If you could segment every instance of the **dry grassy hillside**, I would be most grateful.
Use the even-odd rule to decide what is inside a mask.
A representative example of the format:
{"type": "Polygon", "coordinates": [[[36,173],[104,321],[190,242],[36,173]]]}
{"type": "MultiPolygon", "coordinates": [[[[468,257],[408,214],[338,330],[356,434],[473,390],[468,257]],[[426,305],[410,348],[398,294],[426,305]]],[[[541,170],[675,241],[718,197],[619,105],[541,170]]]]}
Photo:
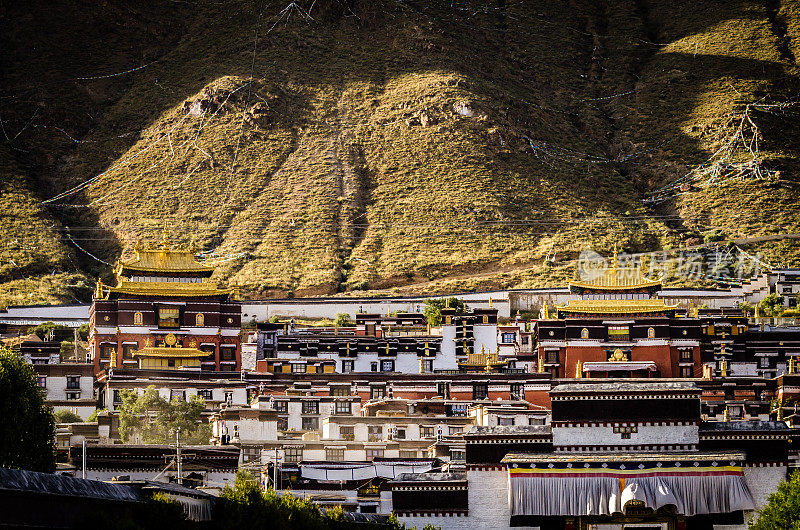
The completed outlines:
{"type": "MultiPolygon", "coordinates": [[[[14,285],[34,285],[39,297],[87,297],[78,279],[110,274],[109,266],[135,239],[156,240],[165,221],[173,238],[185,242],[193,238],[220,265],[219,276],[241,282],[251,296],[348,292],[425,292],[505,286],[528,287],[563,281],[574,273],[573,258],[586,247],[608,252],[616,241],[627,251],[675,250],[704,240],[798,233],[798,125],[800,8],[796,2],[641,0],[508,1],[308,0],[299,1],[157,0],[99,3],[87,0],[4,7],[2,100],[2,206],[13,229],[0,235],[0,278],[6,303],[14,285]],[[13,246],[11,240],[37,244],[36,252],[13,246]]],[[[800,265],[797,240],[783,239],[744,247],[772,262],[800,265]]]]}

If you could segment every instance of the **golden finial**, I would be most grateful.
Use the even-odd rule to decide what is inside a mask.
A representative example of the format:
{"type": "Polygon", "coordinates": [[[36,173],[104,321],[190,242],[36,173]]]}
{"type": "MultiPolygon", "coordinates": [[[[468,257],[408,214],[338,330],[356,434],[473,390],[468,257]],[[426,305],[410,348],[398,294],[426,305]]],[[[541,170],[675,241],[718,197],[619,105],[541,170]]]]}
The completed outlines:
{"type": "Polygon", "coordinates": [[[166,218],[164,221],[164,225],[162,231],[162,248],[167,249],[169,248],[168,231],[166,218]]]}
{"type": "Polygon", "coordinates": [[[489,298],[489,308],[492,308],[493,306],[493,301],[491,295],[489,298]]]}
{"type": "Polygon", "coordinates": [[[445,300],[445,309],[450,309],[450,300],[451,299],[447,298],[445,300]]]}
{"type": "Polygon", "coordinates": [[[726,404],[723,415],[723,421],[725,422],[729,422],[731,419],[729,410],[727,405],[726,404]]]}
{"type": "Polygon", "coordinates": [[[538,361],[538,373],[544,373],[544,358],[541,356],[539,356],[538,361]]]}
{"type": "Polygon", "coordinates": [[[575,377],[578,378],[582,378],[582,367],[583,363],[579,360],[576,365],[576,370],[575,377]]]}
{"type": "Polygon", "coordinates": [[[777,421],[782,421],[783,419],[783,410],[782,399],[778,401],[777,417],[777,421]]]}
{"type": "Polygon", "coordinates": [[[616,271],[618,267],[618,254],[617,243],[614,243],[614,248],[612,260],[612,271],[616,271]]]}
{"type": "Polygon", "coordinates": [[[96,286],[95,294],[95,298],[99,299],[103,298],[103,286],[102,279],[98,277],[98,280],[96,286]]]}

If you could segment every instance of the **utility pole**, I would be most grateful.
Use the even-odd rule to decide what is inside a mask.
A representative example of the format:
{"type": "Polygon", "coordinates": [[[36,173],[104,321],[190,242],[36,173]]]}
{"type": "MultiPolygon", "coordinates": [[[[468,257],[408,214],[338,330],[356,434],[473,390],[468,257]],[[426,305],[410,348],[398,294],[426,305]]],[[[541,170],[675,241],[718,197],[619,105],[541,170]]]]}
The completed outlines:
{"type": "Polygon", "coordinates": [[[273,482],[273,489],[277,495],[278,487],[278,449],[276,445],[275,452],[275,458],[273,474],[274,475],[273,482]]]}
{"type": "Polygon", "coordinates": [[[182,459],[181,454],[180,435],[181,429],[179,426],[176,431],[176,439],[177,473],[177,482],[182,485],[182,459]]]}

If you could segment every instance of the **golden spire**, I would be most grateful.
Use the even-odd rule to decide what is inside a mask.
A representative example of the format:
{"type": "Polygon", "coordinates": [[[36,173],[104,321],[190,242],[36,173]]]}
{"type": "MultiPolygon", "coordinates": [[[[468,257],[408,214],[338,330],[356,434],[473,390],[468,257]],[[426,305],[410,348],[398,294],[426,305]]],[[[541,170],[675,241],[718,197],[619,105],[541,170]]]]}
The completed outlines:
{"type": "Polygon", "coordinates": [[[724,422],[728,422],[731,420],[730,415],[730,413],[727,405],[726,404],[723,415],[723,420],[724,422]]]}
{"type": "Polygon", "coordinates": [[[582,378],[582,369],[583,365],[582,361],[579,360],[576,365],[576,370],[575,377],[578,378],[582,378]]]}
{"type": "Polygon", "coordinates": [[[165,218],[164,223],[164,225],[162,231],[162,238],[161,247],[165,250],[169,248],[169,242],[168,235],[167,222],[165,218]]]}
{"type": "Polygon", "coordinates": [[[492,308],[493,306],[493,301],[491,295],[489,298],[489,308],[492,308]]]}
{"type": "Polygon", "coordinates": [[[539,356],[538,361],[538,373],[544,373],[544,358],[541,356],[539,356]]]}
{"type": "Polygon", "coordinates": [[[617,244],[615,241],[612,262],[612,271],[616,271],[618,268],[618,255],[617,244]]]}
{"type": "Polygon", "coordinates": [[[450,301],[449,297],[445,299],[445,309],[450,309],[450,301]]]}

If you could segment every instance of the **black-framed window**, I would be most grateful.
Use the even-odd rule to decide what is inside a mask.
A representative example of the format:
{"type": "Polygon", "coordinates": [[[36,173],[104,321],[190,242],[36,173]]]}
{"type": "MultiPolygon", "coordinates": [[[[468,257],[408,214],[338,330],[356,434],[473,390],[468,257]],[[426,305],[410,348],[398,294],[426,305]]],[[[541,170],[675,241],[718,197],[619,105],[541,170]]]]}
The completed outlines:
{"type": "Polygon", "coordinates": [[[383,399],[386,395],[386,386],[381,386],[375,385],[370,387],[370,399],[383,399]]]}
{"type": "MultiPolygon", "coordinates": [[[[370,462],[376,458],[383,458],[385,453],[384,449],[380,448],[367,448],[366,451],[366,459],[370,462]]],[[[362,511],[363,514],[363,508],[362,511]]]]}
{"type": "Polygon", "coordinates": [[[342,373],[349,373],[354,371],[355,363],[355,361],[351,360],[342,360],[341,363],[341,369],[342,373]]]}
{"type": "Polygon", "coordinates": [[[202,398],[206,401],[208,401],[212,400],[213,393],[212,390],[208,389],[201,389],[203,390],[198,390],[198,391],[197,395],[202,398]]]}
{"type": "Polygon", "coordinates": [[[176,329],[181,327],[181,311],[179,306],[169,305],[158,305],[158,327],[162,329],[176,329]]]}
{"type": "Polygon", "coordinates": [[[475,383],[473,386],[473,400],[484,400],[489,398],[488,390],[488,383],[475,383]]]}
{"type": "Polygon", "coordinates": [[[354,426],[340,426],[339,431],[341,439],[347,441],[355,441],[354,430],[354,426]]]}
{"type": "Polygon", "coordinates": [[[338,448],[328,447],[325,448],[326,456],[326,461],[344,461],[344,448],[338,448]]]}
{"type": "Polygon", "coordinates": [[[545,353],[545,362],[548,363],[554,364],[559,362],[559,351],[557,350],[546,350],[545,353]]]}
{"type": "Polygon", "coordinates": [[[128,360],[133,359],[133,354],[138,348],[138,344],[123,344],[122,347],[123,359],[128,360]]]}
{"type": "Polygon", "coordinates": [[[302,417],[302,430],[319,430],[319,419],[316,417],[302,417]]]}
{"type": "Polygon", "coordinates": [[[525,400],[524,384],[520,383],[511,383],[510,386],[510,399],[515,400],[525,400]]]}
{"type": "Polygon", "coordinates": [[[348,401],[337,401],[335,407],[335,414],[351,414],[351,403],[348,401]]]}
{"type": "Polygon", "coordinates": [[[383,426],[379,425],[369,425],[368,428],[368,442],[383,441],[383,426]]]}
{"type": "Polygon", "coordinates": [[[236,347],[220,346],[220,353],[221,361],[235,361],[236,353],[236,347]]]}
{"type": "Polygon", "coordinates": [[[394,360],[382,360],[381,363],[381,371],[384,372],[394,372],[395,370],[395,364],[394,360]]]}
{"type": "Polygon", "coordinates": [[[302,401],[302,414],[319,414],[319,401],[307,401],[302,401]]]}
{"type": "Polygon", "coordinates": [[[305,373],[306,371],[306,364],[304,363],[293,363],[291,364],[292,368],[292,372],[295,373],[305,373]]]}
{"type": "Polygon", "coordinates": [[[284,447],[284,461],[288,463],[294,463],[301,462],[303,458],[303,447],[295,446],[284,447]]]}
{"type": "Polygon", "coordinates": [[[80,376],[76,375],[70,375],[66,377],[67,381],[66,388],[70,390],[80,390],[80,376]]]}
{"type": "Polygon", "coordinates": [[[280,413],[287,413],[288,409],[288,401],[283,401],[277,400],[273,402],[273,409],[280,413]]]}
{"type": "Polygon", "coordinates": [[[515,342],[516,338],[516,333],[512,332],[503,332],[501,335],[501,342],[504,344],[512,344],[515,342]]]}
{"type": "Polygon", "coordinates": [[[330,396],[345,397],[350,396],[350,385],[336,385],[331,387],[330,392],[330,396]]]}
{"type": "Polygon", "coordinates": [[[447,382],[441,382],[437,384],[437,395],[445,399],[450,399],[450,384],[447,382]]]}
{"type": "Polygon", "coordinates": [[[46,388],[47,384],[47,377],[45,376],[38,376],[37,379],[37,385],[41,388],[46,388]]]}

